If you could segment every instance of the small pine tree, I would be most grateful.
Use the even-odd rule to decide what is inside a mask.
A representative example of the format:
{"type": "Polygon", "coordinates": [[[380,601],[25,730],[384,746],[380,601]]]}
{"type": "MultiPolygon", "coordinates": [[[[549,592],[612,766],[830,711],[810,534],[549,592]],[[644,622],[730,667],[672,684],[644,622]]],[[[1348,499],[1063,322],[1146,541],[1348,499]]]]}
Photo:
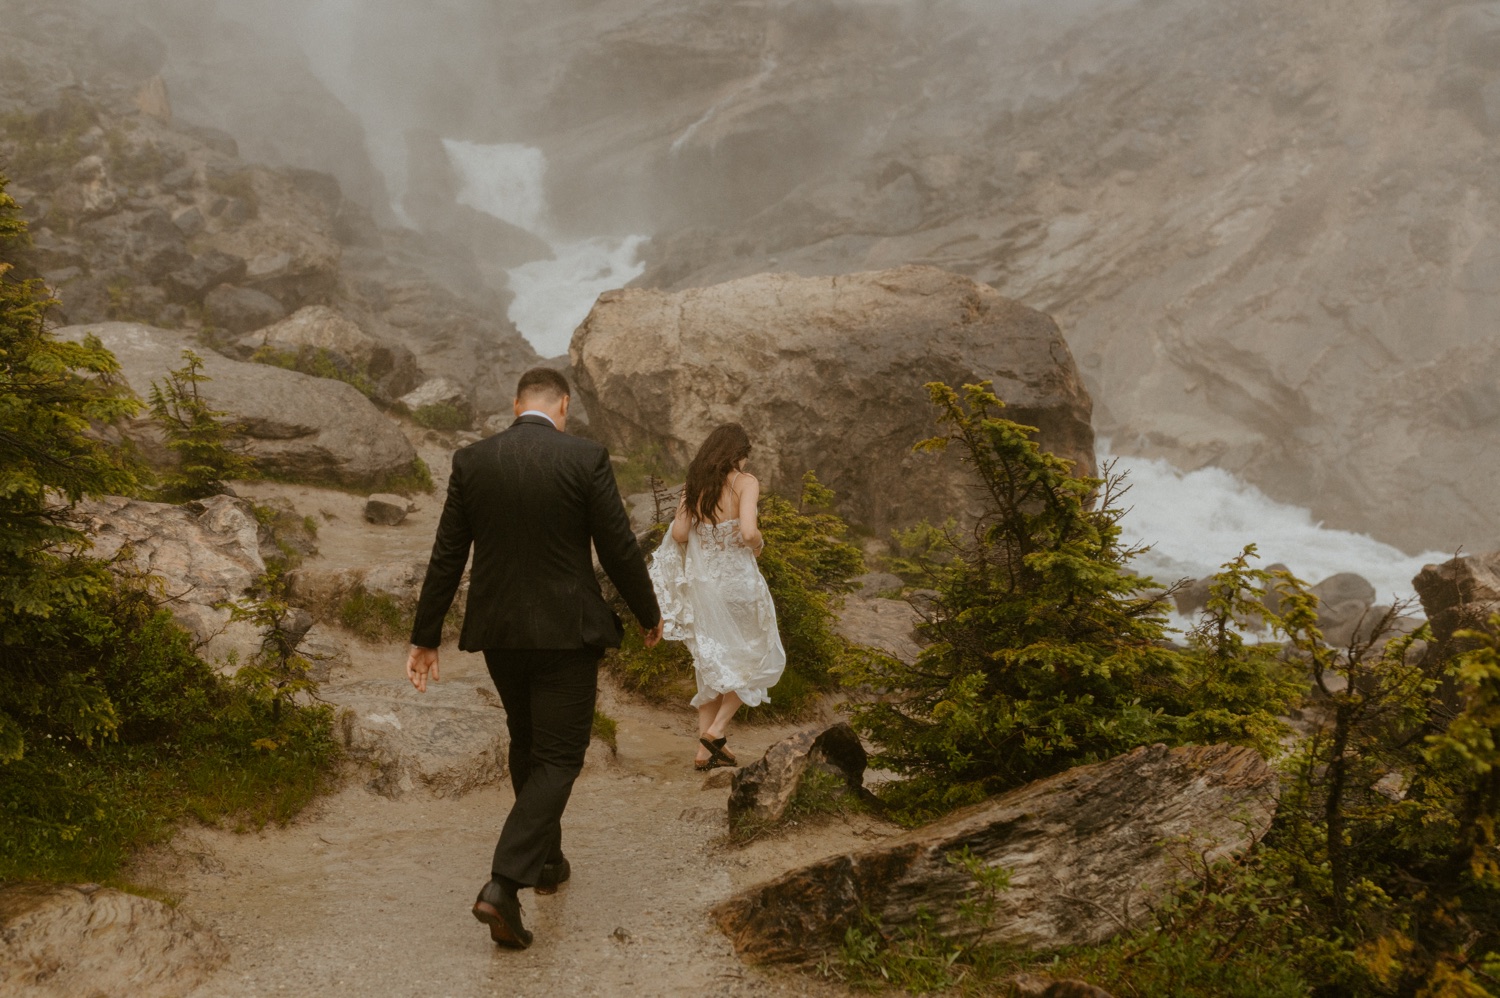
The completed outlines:
{"type": "Polygon", "coordinates": [[[274,568],[259,579],[244,599],[228,604],[232,621],[248,622],[263,632],[261,647],[254,657],[237,671],[234,681],[258,699],[270,701],[273,725],[281,722],[283,703],[299,694],[314,692],[317,684],[308,675],[311,663],[297,650],[306,629],[293,627],[294,612],[287,600],[285,577],[274,568]]]}
{"type": "Polygon", "coordinates": [[[1254,742],[1275,730],[1276,684],[1259,684],[1260,693],[1223,696],[1193,678],[1181,652],[1167,644],[1164,597],[1141,595],[1152,582],[1128,572],[1127,563],[1139,552],[1121,544],[1121,479],[1075,477],[1068,462],[1042,450],[1031,436],[1037,431],[999,416],[1003,404],[985,384],[965,386],[963,396],[945,384],[926,386],[948,433],[917,445],[931,452],[957,443],[975,474],[984,511],[968,537],[928,527],[915,533],[928,548],[919,558],[937,594],[925,631],[932,642],[914,666],[878,659],[852,678],[891,695],[853,708],[853,722],[881,748],[875,762],[906,777],[886,790],[887,799],[905,820],[920,820],[1077,764],[1109,757],[1142,744],[1183,741],[1187,731],[1208,728],[1254,742]]]}
{"type": "Polygon", "coordinates": [[[164,385],[153,382],[150,397],[150,412],[166,434],[168,448],[178,457],[179,465],[163,476],[160,492],[166,500],[182,502],[223,493],[230,479],[251,477],[254,472],[254,461],[231,447],[243,428],[226,419],[227,413],[211,408],[200,392],[200,384],[211,380],[203,371],[203,359],[191,350],[183,350],[184,367],[170,371],[164,385]]]}

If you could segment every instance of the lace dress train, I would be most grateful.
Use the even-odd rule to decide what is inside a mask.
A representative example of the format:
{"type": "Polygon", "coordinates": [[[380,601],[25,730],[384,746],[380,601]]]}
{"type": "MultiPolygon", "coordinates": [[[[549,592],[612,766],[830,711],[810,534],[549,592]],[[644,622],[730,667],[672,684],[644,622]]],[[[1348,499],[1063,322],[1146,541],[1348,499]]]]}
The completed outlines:
{"type": "Polygon", "coordinates": [[[668,533],[652,557],[649,570],[664,619],[664,639],[683,641],[693,655],[698,691],[691,704],[696,707],[732,690],[749,707],[769,702],[768,689],[779,680],[787,661],[777,628],[775,609],[769,589],[740,533],[737,518],[716,524],[700,523],[692,528],[686,545],[680,544],[668,533]]]}

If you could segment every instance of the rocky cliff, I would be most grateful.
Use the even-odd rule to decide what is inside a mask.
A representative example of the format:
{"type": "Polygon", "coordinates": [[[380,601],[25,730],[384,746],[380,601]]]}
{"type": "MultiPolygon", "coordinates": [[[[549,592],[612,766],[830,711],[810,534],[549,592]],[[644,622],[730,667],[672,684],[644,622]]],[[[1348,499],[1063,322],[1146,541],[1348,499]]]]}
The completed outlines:
{"type": "Polygon", "coordinates": [[[1279,499],[1307,505],[1330,525],[1365,530],[1413,550],[1490,543],[1500,466],[1470,459],[1500,445],[1500,352],[1493,333],[1500,324],[1500,151],[1500,14],[1492,3],[1374,0],[1050,4],[614,2],[558,7],[577,32],[530,124],[558,171],[559,203],[580,218],[608,215],[608,200],[651,215],[657,231],[640,285],[681,290],[768,270],[825,275],[923,262],[968,275],[1058,319],[1096,401],[1095,426],[1123,452],[1168,458],[1183,469],[1214,464],[1240,473],[1279,499]]]}
{"type": "MultiPolygon", "coordinates": [[[[367,380],[370,394],[387,401],[410,391],[427,378],[443,377],[463,389],[465,406],[478,419],[508,408],[517,375],[540,359],[505,317],[506,299],[484,280],[472,252],[458,243],[378,226],[369,177],[361,181],[359,163],[374,175],[357,134],[348,143],[353,192],[332,174],[286,164],[295,158],[256,138],[243,155],[237,137],[206,123],[216,94],[192,83],[196,63],[168,73],[168,41],[122,9],[92,7],[78,0],[6,0],[0,4],[0,166],[31,227],[34,244],[20,262],[24,274],[42,277],[60,298],[55,320],[72,325],[122,319],[195,334],[203,345],[234,351],[237,338],[313,306],[323,320],[353,323],[370,363],[342,374],[367,380]]],[[[261,96],[279,104],[285,143],[326,150],[337,134],[358,123],[329,94],[296,112],[288,94],[313,92],[309,77],[281,79],[261,96]],[[320,142],[296,139],[308,127],[320,132],[320,142]]],[[[235,101],[224,101],[225,124],[235,124],[235,101]]],[[[266,129],[242,125],[240,134],[261,135],[266,129]]]]}

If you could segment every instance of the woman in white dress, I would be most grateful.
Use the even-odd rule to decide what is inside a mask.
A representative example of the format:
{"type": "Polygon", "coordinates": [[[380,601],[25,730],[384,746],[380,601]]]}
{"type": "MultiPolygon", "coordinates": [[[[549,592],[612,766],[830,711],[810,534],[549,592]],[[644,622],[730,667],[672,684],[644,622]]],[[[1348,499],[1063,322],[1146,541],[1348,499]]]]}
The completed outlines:
{"type": "Polygon", "coordinates": [[[663,614],[665,639],[684,641],[693,656],[698,692],[691,702],[698,711],[699,746],[694,766],[701,770],[738,764],[726,746],[728,725],[741,705],[755,706],[769,701],[768,689],[780,679],[786,661],[770,591],[755,562],[765,544],[757,522],[758,481],[743,470],[752,448],[747,433],[739,424],[727,424],[712,431],[689,466],[683,497],[669,532],[651,559],[650,573],[663,614]]]}

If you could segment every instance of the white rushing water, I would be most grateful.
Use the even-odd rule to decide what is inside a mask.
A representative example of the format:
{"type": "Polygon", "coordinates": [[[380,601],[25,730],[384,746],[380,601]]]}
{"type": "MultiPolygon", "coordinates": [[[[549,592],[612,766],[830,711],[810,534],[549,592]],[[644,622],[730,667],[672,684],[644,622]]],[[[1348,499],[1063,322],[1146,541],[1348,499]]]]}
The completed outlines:
{"type": "MultiPolygon", "coordinates": [[[[1227,471],[1213,467],[1183,473],[1163,460],[1118,456],[1116,471],[1128,471],[1130,490],[1122,504],[1131,509],[1121,522],[1127,542],[1154,544],[1154,548],[1132,566],[1164,585],[1183,577],[1204,577],[1237,554],[1248,543],[1257,544],[1260,567],[1279,562],[1287,565],[1298,577],[1312,584],[1339,572],[1357,572],[1373,585],[1381,602],[1412,595],[1411,579],[1425,564],[1447,560],[1452,553],[1428,552],[1412,557],[1367,535],[1324,527],[1305,509],[1275,501],[1227,471]]],[[[1109,441],[1100,441],[1100,463],[1109,459],[1109,441]]]]}
{"type": "Polygon", "coordinates": [[[514,299],[508,311],[511,322],[542,356],[565,354],[574,331],[587,316],[600,292],[625,286],[645,269],[639,253],[649,237],[639,235],[571,239],[560,236],[551,224],[546,194],[546,159],[541,150],[516,143],[489,144],[444,140],[445,149],[463,184],[458,199],[462,203],[545,238],[553,251],[553,259],[529,262],[507,271],[514,299]]]}

